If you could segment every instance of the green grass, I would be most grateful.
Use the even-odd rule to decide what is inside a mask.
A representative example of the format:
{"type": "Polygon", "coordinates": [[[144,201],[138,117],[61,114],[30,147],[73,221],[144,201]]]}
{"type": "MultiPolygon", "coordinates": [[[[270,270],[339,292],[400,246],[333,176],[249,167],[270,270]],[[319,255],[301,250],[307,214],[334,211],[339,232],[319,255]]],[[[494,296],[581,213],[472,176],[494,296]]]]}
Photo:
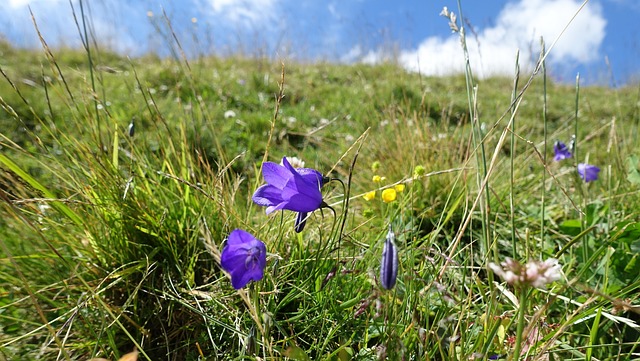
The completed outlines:
{"type": "Polygon", "coordinates": [[[255,359],[342,360],[409,359],[458,360],[494,356],[513,360],[516,344],[533,359],[632,359],[638,355],[638,291],[640,287],[638,196],[638,88],[580,87],[555,84],[539,75],[527,87],[524,73],[516,90],[512,79],[499,78],[468,82],[462,77],[432,78],[409,73],[394,65],[284,64],[284,99],[275,104],[282,80],[282,63],[259,59],[207,57],[188,62],[147,57],[130,60],[95,48],[90,55],[77,50],[27,51],[0,44],[3,79],[0,83],[0,187],[2,196],[0,226],[0,359],[45,359],[84,360],[99,356],[113,360],[137,348],[140,360],[255,359]],[[351,182],[348,210],[343,188],[332,183],[324,187],[324,198],[337,211],[315,211],[301,235],[293,232],[294,213],[284,211],[268,217],[250,198],[262,181],[260,168],[263,157],[276,162],[284,155],[299,157],[324,174],[351,182]],[[224,238],[234,228],[244,228],[266,243],[269,252],[264,279],[236,292],[217,262],[224,238]],[[502,262],[506,256],[523,261],[558,257],[565,277],[542,290],[506,286],[487,269],[488,262],[502,262]],[[395,229],[400,258],[398,285],[385,292],[377,280],[383,243],[389,222],[395,229]],[[554,163],[552,146],[556,139],[567,142],[577,128],[578,161],[601,166],[600,180],[586,184],[575,173],[574,159],[554,163]],[[379,191],[401,181],[407,186],[394,202],[382,203],[379,191]],[[513,93],[522,93],[518,108],[511,107],[513,93]],[[126,128],[133,119],[137,133],[129,138],[126,128]],[[376,188],[376,198],[367,202],[362,195],[376,188]],[[512,115],[516,122],[513,141],[508,123],[512,115]],[[476,100],[466,89],[477,85],[476,100]],[[372,180],[374,174],[386,177],[380,184],[372,180]],[[480,189],[486,176],[488,188],[480,189]],[[236,117],[224,117],[232,109],[236,117]]]}

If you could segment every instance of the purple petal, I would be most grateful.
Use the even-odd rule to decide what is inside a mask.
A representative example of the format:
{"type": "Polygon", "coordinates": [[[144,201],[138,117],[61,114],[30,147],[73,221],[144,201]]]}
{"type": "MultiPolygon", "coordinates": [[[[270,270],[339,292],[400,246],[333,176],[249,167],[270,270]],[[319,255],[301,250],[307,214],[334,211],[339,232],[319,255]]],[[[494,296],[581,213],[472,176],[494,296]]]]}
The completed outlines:
{"type": "Polygon", "coordinates": [[[279,210],[286,209],[285,207],[287,204],[287,202],[283,202],[279,204],[274,206],[270,206],[266,208],[266,214],[268,215],[274,212],[279,210]]]}
{"type": "Polygon", "coordinates": [[[252,200],[257,204],[263,206],[267,206],[266,213],[267,215],[277,210],[284,209],[287,203],[283,198],[284,192],[268,184],[266,184],[258,188],[252,197],[252,200]]]}
{"type": "Polygon", "coordinates": [[[252,235],[246,231],[239,229],[234,229],[229,235],[227,241],[227,245],[236,245],[247,244],[252,246],[256,244],[261,242],[259,241],[252,235]]]}
{"type": "MultiPolygon", "coordinates": [[[[316,207],[314,210],[318,208],[322,201],[322,194],[320,188],[320,182],[309,182],[307,179],[296,173],[294,176],[294,183],[298,193],[305,196],[310,198],[311,202],[316,203],[316,207]]],[[[291,183],[287,185],[293,185],[291,183]]]]}
{"type": "Polygon", "coordinates": [[[297,173],[301,175],[305,180],[306,181],[312,184],[317,184],[319,189],[320,188],[321,188],[323,184],[322,185],[323,176],[320,172],[314,169],[308,168],[298,168],[300,169],[296,169],[297,173]]]}
{"type": "Polygon", "coordinates": [[[249,239],[248,243],[237,230],[232,232],[229,236],[222,252],[220,262],[223,269],[230,273],[240,266],[244,267],[245,262],[248,250],[253,242],[249,239]]]}
{"type": "Polygon", "coordinates": [[[312,197],[308,195],[302,193],[298,193],[292,195],[286,203],[283,209],[285,209],[297,212],[312,212],[320,208],[322,201],[322,197],[312,197]]]}
{"type": "Polygon", "coordinates": [[[322,195],[318,183],[313,183],[309,182],[294,170],[293,179],[288,182],[281,192],[281,197],[286,204],[278,208],[301,212],[311,212],[319,208],[322,203],[322,195]]]}
{"type": "Polygon", "coordinates": [[[279,204],[283,202],[282,195],[282,190],[275,187],[269,184],[266,184],[259,187],[253,194],[252,199],[256,204],[263,206],[271,206],[279,204]]]}
{"type": "Polygon", "coordinates": [[[237,269],[231,273],[232,285],[236,290],[242,288],[251,281],[257,281],[263,278],[263,268],[257,267],[250,270],[243,270],[237,269]]]}
{"type": "Polygon", "coordinates": [[[237,269],[240,267],[244,267],[247,256],[247,252],[246,250],[234,252],[230,250],[229,251],[225,248],[226,253],[221,254],[221,265],[223,269],[229,273],[233,273],[237,269]]]}
{"type": "Polygon", "coordinates": [[[292,166],[286,157],[283,157],[282,160],[282,165],[292,173],[295,173],[296,169],[292,166]]]}
{"type": "Polygon", "coordinates": [[[271,185],[279,189],[284,188],[289,180],[293,177],[292,173],[287,168],[275,163],[271,162],[264,162],[262,169],[264,179],[266,183],[271,185]]]}

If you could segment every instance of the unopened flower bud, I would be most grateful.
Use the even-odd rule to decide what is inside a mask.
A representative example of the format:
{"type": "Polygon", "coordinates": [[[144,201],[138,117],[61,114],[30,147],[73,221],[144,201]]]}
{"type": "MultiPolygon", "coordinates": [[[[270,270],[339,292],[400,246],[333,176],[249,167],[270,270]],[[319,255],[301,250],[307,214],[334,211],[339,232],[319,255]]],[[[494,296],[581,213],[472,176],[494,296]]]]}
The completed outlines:
{"type": "Polygon", "coordinates": [[[395,243],[395,235],[389,225],[389,230],[385,242],[382,254],[380,276],[382,287],[389,290],[395,286],[398,270],[398,258],[397,249],[395,243]]]}

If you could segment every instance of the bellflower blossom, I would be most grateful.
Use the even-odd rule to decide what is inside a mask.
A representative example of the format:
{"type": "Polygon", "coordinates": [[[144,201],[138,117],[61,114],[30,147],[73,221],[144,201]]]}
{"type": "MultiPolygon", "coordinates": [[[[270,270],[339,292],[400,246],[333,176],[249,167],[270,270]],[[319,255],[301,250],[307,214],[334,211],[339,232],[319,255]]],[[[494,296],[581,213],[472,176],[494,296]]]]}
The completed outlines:
{"type": "Polygon", "coordinates": [[[244,230],[236,229],[229,234],[226,244],[221,254],[221,258],[220,262],[223,269],[230,274],[233,287],[236,289],[242,288],[251,281],[256,281],[262,279],[266,262],[266,245],[252,235],[244,230]]]}
{"type": "Polygon", "coordinates": [[[598,173],[600,172],[600,168],[596,166],[584,163],[579,163],[577,167],[578,174],[579,174],[582,179],[586,182],[588,182],[593,181],[598,179],[598,173]]]}
{"type": "Polygon", "coordinates": [[[554,154],[555,152],[554,159],[556,161],[558,161],[572,157],[572,153],[566,145],[566,144],[560,141],[556,141],[554,145],[554,154]]]}
{"type": "Polygon", "coordinates": [[[395,243],[395,235],[390,226],[385,242],[382,254],[380,274],[381,284],[384,289],[392,289],[396,284],[398,269],[398,258],[397,249],[395,243]]]}
{"type": "Polygon", "coordinates": [[[323,176],[319,171],[309,168],[302,168],[296,169],[290,164],[286,157],[283,157],[281,165],[271,162],[267,162],[263,163],[263,175],[267,184],[260,186],[253,195],[252,199],[256,204],[267,207],[266,213],[269,214],[275,211],[284,209],[299,212],[312,212],[320,208],[323,204],[322,195],[320,189],[323,183],[323,176]]]}

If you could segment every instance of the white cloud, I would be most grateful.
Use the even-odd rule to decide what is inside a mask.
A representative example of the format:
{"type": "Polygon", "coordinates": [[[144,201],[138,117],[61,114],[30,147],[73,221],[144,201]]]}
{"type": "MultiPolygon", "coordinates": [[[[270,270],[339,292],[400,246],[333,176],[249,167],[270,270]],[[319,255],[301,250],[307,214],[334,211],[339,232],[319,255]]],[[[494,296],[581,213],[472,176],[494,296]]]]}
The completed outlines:
{"type": "MultiPolygon", "coordinates": [[[[539,39],[543,36],[548,49],[581,5],[581,1],[571,0],[521,0],[506,5],[498,15],[494,26],[479,31],[476,37],[467,31],[467,42],[472,68],[476,76],[483,77],[494,75],[509,75],[514,73],[516,50],[520,50],[521,68],[529,69],[533,67],[539,52],[539,39]]],[[[599,58],[598,50],[604,38],[606,21],[603,17],[601,8],[592,3],[584,7],[558,41],[547,59],[553,63],[587,63],[599,58]]],[[[399,61],[407,69],[420,72],[426,75],[443,75],[464,72],[464,59],[458,34],[454,34],[447,38],[431,37],[424,40],[416,49],[404,51],[400,54],[399,61]]]]}
{"type": "Polygon", "coordinates": [[[276,6],[277,0],[208,0],[211,10],[217,15],[222,15],[221,20],[226,21],[233,24],[252,25],[260,24],[267,20],[276,18],[277,7],[276,6]]]}

